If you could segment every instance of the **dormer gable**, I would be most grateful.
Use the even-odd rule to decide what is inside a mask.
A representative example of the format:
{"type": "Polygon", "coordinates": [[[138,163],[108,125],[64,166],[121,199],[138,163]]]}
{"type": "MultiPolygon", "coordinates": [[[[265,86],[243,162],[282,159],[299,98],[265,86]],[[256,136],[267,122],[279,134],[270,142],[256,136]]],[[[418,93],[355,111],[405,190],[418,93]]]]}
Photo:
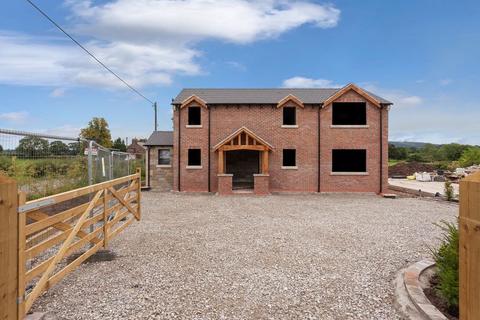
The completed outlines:
{"type": "Polygon", "coordinates": [[[381,108],[381,104],[380,101],[364,90],[352,83],[350,83],[336,92],[325,100],[323,103],[323,107],[326,107],[330,105],[336,100],[340,98],[342,96],[350,91],[354,91],[355,92],[361,96],[366,100],[375,106],[381,108]]]}
{"type": "Polygon", "coordinates": [[[294,95],[293,94],[289,94],[280,100],[277,104],[277,108],[281,108],[288,104],[288,103],[292,103],[297,106],[303,108],[304,108],[304,105],[302,101],[294,95]]]}
{"type": "Polygon", "coordinates": [[[182,101],[180,108],[183,108],[188,106],[192,104],[196,104],[202,107],[207,108],[208,108],[206,102],[197,96],[195,95],[193,95],[189,97],[182,101]]]}

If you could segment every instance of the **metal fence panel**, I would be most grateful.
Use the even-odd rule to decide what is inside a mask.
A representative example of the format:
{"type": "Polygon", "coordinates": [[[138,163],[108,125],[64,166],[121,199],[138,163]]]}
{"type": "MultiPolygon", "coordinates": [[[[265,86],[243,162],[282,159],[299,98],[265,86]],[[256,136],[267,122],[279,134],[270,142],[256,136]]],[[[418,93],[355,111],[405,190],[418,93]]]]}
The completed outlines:
{"type": "Polygon", "coordinates": [[[112,151],[94,142],[71,137],[64,137],[19,131],[0,129],[0,173],[16,179],[20,190],[25,192],[29,200],[39,198],[58,193],[128,175],[135,172],[134,166],[141,164],[134,155],[122,152],[112,151]]]}

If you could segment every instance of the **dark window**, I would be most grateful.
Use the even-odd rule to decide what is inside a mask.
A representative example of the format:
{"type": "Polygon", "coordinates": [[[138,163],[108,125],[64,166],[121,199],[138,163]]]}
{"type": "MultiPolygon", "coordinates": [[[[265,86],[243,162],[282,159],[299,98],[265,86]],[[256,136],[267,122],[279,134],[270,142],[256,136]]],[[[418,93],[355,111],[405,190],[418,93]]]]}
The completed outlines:
{"type": "Polygon", "coordinates": [[[296,125],[296,108],[294,107],[284,107],[283,110],[283,125],[296,125]]]}
{"type": "Polygon", "coordinates": [[[188,149],[188,166],[201,166],[201,150],[199,149],[188,149]]]}
{"type": "Polygon", "coordinates": [[[332,125],[366,125],[366,103],[362,102],[340,102],[338,103],[333,103],[332,108],[333,115],[332,116],[332,125]]]}
{"type": "Polygon", "coordinates": [[[200,107],[189,107],[188,110],[188,125],[201,125],[201,111],[200,107]]]}
{"type": "Polygon", "coordinates": [[[366,172],[366,150],[360,149],[337,149],[332,151],[332,172],[366,172]]]}
{"type": "Polygon", "coordinates": [[[158,165],[170,165],[171,163],[171,154],[170,149],[159,149],[158,152],[158,165]]]}
{"type": "Polygon", "coordinates": [[[283,162],[282,166],[287,167],[296,166],[296,150],[294,149],[283,149],[283,162]]]}

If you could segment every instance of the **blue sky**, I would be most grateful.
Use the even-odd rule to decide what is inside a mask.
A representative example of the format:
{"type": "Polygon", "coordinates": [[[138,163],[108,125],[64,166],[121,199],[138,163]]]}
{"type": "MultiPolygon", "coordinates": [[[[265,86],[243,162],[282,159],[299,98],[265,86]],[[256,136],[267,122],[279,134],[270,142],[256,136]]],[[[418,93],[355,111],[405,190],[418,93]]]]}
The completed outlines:
{"type": "MultiPolygon", "coordinates": [[[[36,0],[37,4],[112,68],[159,105],[159,129],[171,129],[171,99],[184,87],[310,87],[339,86],[353,82],[394,102],[390,115],[390,139],[442,143],[455,142],[480,144],[480,91],[475,87],[480,81],[480,4],[476,1],[362,1],[218,0],[121,0],[99,1],[71,0],[36,0]]],[[[153,128],[153,111],[149,104],[136,96],[100,68],[86,55],[24,1],[2,1],[0,8],[0,127],[74,136],[94,116],[106,117],[114,137],[147,137],[153,128]]]]}

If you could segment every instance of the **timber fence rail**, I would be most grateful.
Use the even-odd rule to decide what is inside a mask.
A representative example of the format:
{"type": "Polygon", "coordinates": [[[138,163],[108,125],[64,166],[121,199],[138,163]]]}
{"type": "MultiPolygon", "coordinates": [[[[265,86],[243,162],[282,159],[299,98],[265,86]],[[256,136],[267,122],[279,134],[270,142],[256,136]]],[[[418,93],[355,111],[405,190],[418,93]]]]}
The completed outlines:
{"type": "Polygon", "coordinates": [[[459,242],[459,302],[460,320],[476,320],[480,319],[480,172],[467,177],[460,181],[460,202],[459,233],[460,237],[459,242]]]}
{"type": "MultiPolygon", "coordinates": [[[[10,221],[18,224],[17,269],[17,319],[23,319],[37,298],[44,292],[57,283],[101,248],[106,248],[110,240],[116,236],[135,220],[140,220],[141,210],[141,174],[139,168],[135,174],[61,193],[39,199],[25,202],[25,192],[19,192],[16,201],[18,214],[18,222],[10,221]]],[[[11,197],[11,188],[10,191],[1,193],[1,197],[11,197]]],[[[10,199],[13,207],[15,200],[10,199]]]]}

